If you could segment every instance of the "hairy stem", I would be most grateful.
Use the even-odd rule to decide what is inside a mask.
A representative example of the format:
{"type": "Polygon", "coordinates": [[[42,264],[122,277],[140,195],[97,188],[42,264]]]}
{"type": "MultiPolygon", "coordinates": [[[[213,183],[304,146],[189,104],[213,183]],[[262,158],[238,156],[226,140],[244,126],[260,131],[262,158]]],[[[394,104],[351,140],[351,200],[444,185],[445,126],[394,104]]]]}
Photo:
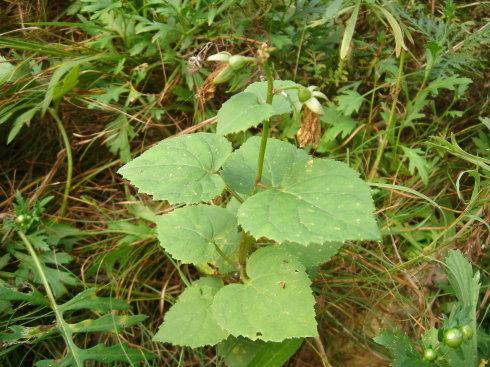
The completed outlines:
{"type": "Polygon", "coordinates": [[[394,118],[396,110],[396,106],[398,102],[398,97],[400,90],[401,81],[403,76],[403,71],[405,56],[405,52],[402,50],[401,52],[399,66],[392,103],[385,133],[382,137],[377,151],[376,157],[371,170],[367,179],[372,180],[377,174],[378,168],[389,138],[392,134],[394,118]]]}
{"type": "Polygon", "coordinates": [[[48,110],[50,114],[55,121],[58,129],[62,137],[63,143],[65,147],[67,160],[67,174],[62,203],[60,209],[59,213],[60,217],[63,217],[65,213],[69,194],[71,187],[73,171],[73,161],[71,147],[69,139],[65,129],[61,120],[56,110],[50,107],[48,110]]]}
{"type": "Polygon", "coordinates": [[[61,333],[65,341],[67,346],[71,353],[77,366],[79,367],[83,367],[83,362],[78,353],[78,347],[74,343],[72,337],[72,332],[67,324],[64,320],[62,313],[59,309],[43,268],[38,256],[32,245],[26,235],[22,231],[18,231],[18,233],[34,262],[34,264],[43,285],[51,307],[55,315],[57,326],[61,333]]]}
{"type": "MultiPolygon", "coordinates": [[[[255,189],[260,182],[262,177],[264,160],[266,148],[270,127],[270,121],[266,119],[263,123],[263,128],[260,147],[259,153],[257,173],[255,181],[255,189]]],[[[266,73],[267,81],[267,94],[266,103],[272,104],[273,96],[273,77],[271,69],[269,64],[267,60],[263,64],[264,69],[266,73]]]]}

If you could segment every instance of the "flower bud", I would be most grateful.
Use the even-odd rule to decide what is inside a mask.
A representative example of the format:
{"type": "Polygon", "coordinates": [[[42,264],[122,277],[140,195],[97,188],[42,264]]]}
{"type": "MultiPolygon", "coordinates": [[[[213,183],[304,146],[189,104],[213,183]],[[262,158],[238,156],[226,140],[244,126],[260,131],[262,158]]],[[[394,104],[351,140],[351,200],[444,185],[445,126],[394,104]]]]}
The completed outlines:
{"type": "Polygon", "coordinates": [[[229,58],[228,62],[232,69],[236,71],[240,69],[246,65],[247,63],[251,63],[256,60],[252,57],[248,57],[239,55],[234,55],[229,58]]]}
{"type": "Polygon", "coordinates": [[[234,70],[233,69],[230,65],[227,65],[223,68],[222,68],[212,81],[215,84],[219,84],[224,83],[231,79],[234,74],[234,70]]]}
{"type": "Polygon", "coordinates": [[[301,86],[298,91],[298,97],[300,102],[303,103],[307,102],[311,97],[312,99],[312,92],[307,88],[301,86]]]}
{"type": "Polygon", "coordinates": [[[229,52],[223,51],[212,55],[207,58],[207,61],[228,62],[231,56],[232,56],[229,52]]]}

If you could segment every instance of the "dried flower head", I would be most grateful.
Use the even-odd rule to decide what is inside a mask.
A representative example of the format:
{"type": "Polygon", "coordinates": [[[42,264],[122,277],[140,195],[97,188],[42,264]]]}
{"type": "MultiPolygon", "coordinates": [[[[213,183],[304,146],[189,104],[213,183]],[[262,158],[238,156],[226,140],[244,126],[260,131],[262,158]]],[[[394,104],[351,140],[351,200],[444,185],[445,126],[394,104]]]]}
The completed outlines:
{"type": "Polygon", "coordinates": [[[318,100],[318,98],[322,98],[326,100],[327,98],[323,93],[318,91],[316,86],[311,86],[307,88],[301,86],[298,92],[299,101],[306,107],[303,110],[301,121],[301,126],[297,134],[298,143],[302,148],[308,145],[318,146],[321,136],[321,128],[320,117],[323,113],[323,109],[321,104],[318,100]]]}
{"type": "Polygon", "coordinates": [[[230,67],[225,63],[218,63],[212,73],[209,74],[201,87],[196,91],[196,97],[198,101],[201,106],[206,102],[214,98],[217,83],[215,81],[223,71],[225,69],[230,67]]]}
{"type": "Polygon", "coordinates": [[[321,130],[320,115],[314,112],[308,108],[305,108],[302,114],[301,121],[301,126],[297,133],[297,137],[299,145],[302,148],[308,145],[317,146],[320,140],[321,136],[321,130]]]}

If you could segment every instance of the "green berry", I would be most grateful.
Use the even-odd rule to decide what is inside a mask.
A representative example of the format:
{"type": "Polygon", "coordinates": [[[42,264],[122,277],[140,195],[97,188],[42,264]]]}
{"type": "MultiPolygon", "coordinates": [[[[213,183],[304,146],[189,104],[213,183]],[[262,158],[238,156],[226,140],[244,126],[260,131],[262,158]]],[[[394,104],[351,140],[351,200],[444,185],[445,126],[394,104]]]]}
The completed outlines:
{"type": "Polygon", "coordinates": [[[303,103],[309,100],[312,96],[312,92],[308,89],[304,87],[300,87],[298,91],[298,97],[300,102],[303,103]]]}
{"type": "Polygon", "coordinates": [[[434,350],[434,349],[429,348],[424,351],[424,360],[429,361],[433,361],[437,358],[437,354],[434,350]]]}
{"type": "Polygon", "coordinates": [[[460,331],[462,332],[464,341],[465,340],[468,340],[472,338],[474,333],[473,330],[473,328],[469,325],[468,324],[460,327],[460,331]]]}
{"type": "Polygon", "coordinates": [[[461,344],[463,340],[463,334],[461,330],[457,328],[449,328],[451,329],[447,329],[444,333],[444,343],[448,346],[452,348],[458,348],[461,344]]]}
{"type": "Polygon", "coordinates": [[[27,220],[25,219],[27,219],[25,215],[19,215],[18,217],[17,215],[16,221],[17,223],[22,224],[27,220]]]}

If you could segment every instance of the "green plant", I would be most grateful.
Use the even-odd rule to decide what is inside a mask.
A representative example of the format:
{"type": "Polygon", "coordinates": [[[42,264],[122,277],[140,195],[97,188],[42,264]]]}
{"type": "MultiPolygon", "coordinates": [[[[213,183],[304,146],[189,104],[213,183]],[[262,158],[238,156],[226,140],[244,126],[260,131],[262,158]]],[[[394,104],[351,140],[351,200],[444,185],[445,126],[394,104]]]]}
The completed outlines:
{"type": "Polygon", "coordinates": [[[254,83],[225,102],[218,112],[216,133],[198,133],[164,140],[117,171],[138,188],[139,192],[149,194],[156,200],[165,200],[177,206],[172,212],[155,218],[161,246],[174,258],[182,263],[194,265],[205,275],[189,285],[169,311],[154,340],[192,347],[217,344],[233,337],[241,344],[252,341],[279,342],[293,338],[316,337],[318,333],[315,319],[314,300],[307,271],[326,261],[335,254],[345,241],[362,240],[380,240],[380,235],[373,213],[374,208],[368,186],[344,163],[328,159],[314,158],[287,142],[269,138],[270,123],[274,117],[300,111],[314,123],[318,123],[322,108],[316,97],[323,96],[312,88],[307,90],[293,81],[274,80],[268,57],[269,50],[263,45],[254,61],[263,67],[267,81],[254,83]],[[262,137],[251,137],[238,149],[232,152],[232,145],[224,136],[255,127],[262,123],[262,137]]]}
{"type": "Polygon", "coordinates": [[[419,345],[423,350],[422,355],[418,353],[407,336],[401,332],[394,333],[385,331],[374,339],[377,343],[386,347],[393,354],[393,366],[426,366],[429,361],[431,365],[452,367],[467,366],[478,366],[485,356],[482,352],[487,336],[483,330],[477,330],[477,322],[476,315],[480,286],[480,272],[473,273],[472,266],[459,251],[450,251],[445,261],[449,283],[449,287],[445,287],[457,300],[451,310],[448,318],[444,318],[444,324],[440,329],[432,328],[428,329],[422,336],[419,345]]]}
{"type": "Polygon", "coordinates": [[[65,268],[72,260],[68,254],[55,249],[63,243],[68,247],[71,239],[80,234],[78,230],[66,224],[43,221],[41,216],[52,196],[35,203],[32,208],[18,192],[14,206],[16,217],[5,222],[3,235],[11,240],[12,244],[7,248],[10,253],[0,257],[0,297],[0,315],[9,315],[11,319],[0,323],[0,347],[7,352],[25,343],[38,343],[61,334],[67,348],[67,353],[62,357],[55,360],[47,359],[38,359],[34,365],[40,367],[58,366],[63,367],[71,366],[82,367],[86,361],[95,361],[104,363],[125,362],[135,363],[152,359],[153,355],[146,351],[130,348],[127,343],[120,343],[109,346],[99,343],[89,348],[79,348],[76,341],[78,335],[92,333],[117,333],[146,319],[145,315],[117,315],[121,311],[128,311],[129,307],[124,301],[109,297],[98,297],[96,288],[85,289],[70,299],[60,304],[58,300],[68,291],[66,287],[79,285],[78,279],[65,268]],[[29,313],[34,313],[45,307],[51,308],[55,319],[52,323],[53,315],[44,316],[50,320],[44,325],[37,316],[34,325],[30,325],[25,322],[30,318],[29,313]],[[19,265],[15,271],[6,271],[11,255],[17,259],[19,265]],[[97,318],[83,318],[73,315],[83,310],[96,314],[97,318]],[[24,311],[22,316],[14,316],[19,309],[24,311]],[[43,286],[47,299],[38,287],[43,286]],[[13,307],[14,303],[19,307],[16,311],[13,307]],[[15,239],[20,237],[20,243],[15,239]]]}

